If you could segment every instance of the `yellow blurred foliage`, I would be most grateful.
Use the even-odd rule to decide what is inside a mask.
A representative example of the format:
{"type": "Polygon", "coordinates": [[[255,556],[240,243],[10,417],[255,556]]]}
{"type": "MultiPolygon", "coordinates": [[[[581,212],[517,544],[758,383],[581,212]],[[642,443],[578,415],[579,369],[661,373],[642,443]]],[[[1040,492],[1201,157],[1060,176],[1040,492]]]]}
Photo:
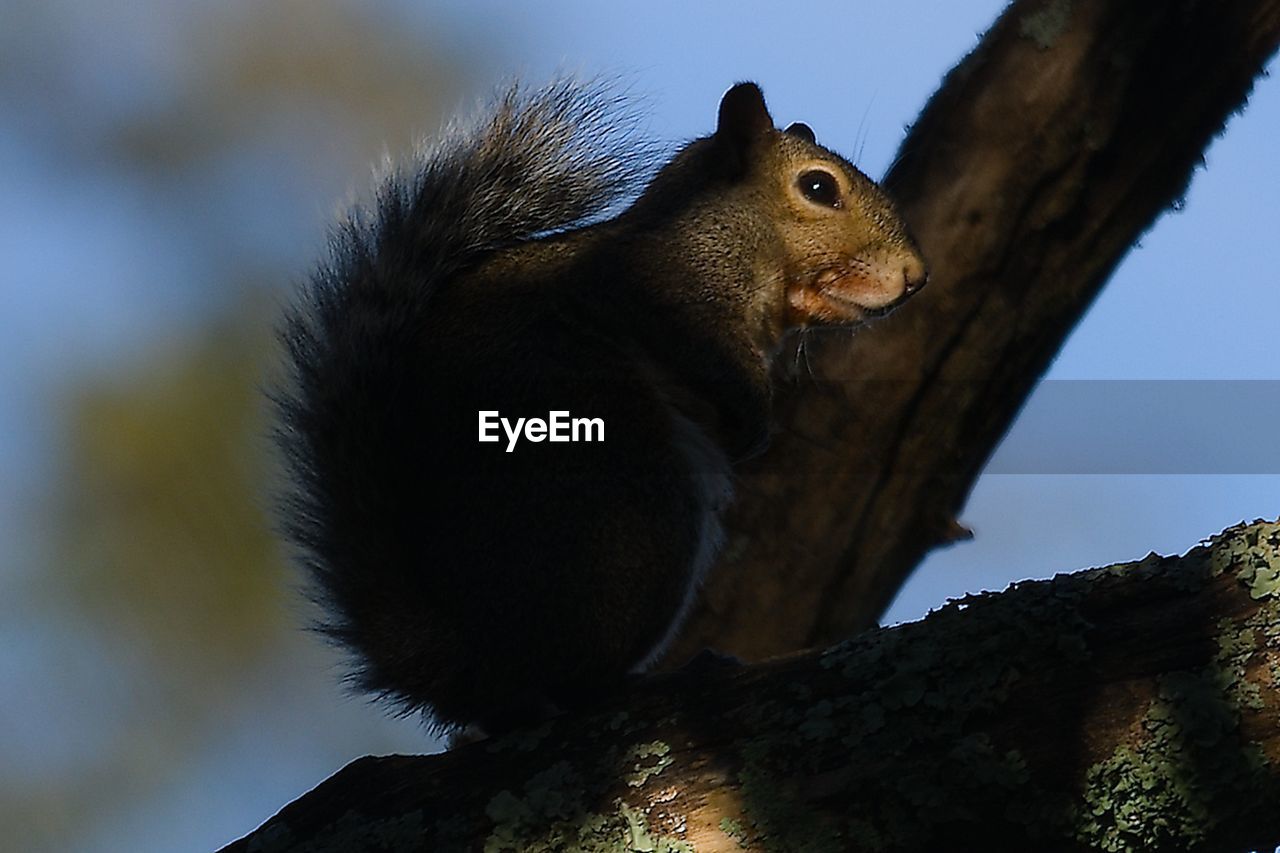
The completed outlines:
{"type": "Polygon", "coordinates": [[[281,552],[269,522],[270,461],[266,407],[260,389],[271,342],[267,329],[246,310],[205,333],[188,347],[181,346],[108,383],[85,385],[69,401],[67,463],[61,523],[66,588],[78,608],[111,635],[175,674],[203,676],[258,654],[290,617],[282,598],[287,591],[281,552]]]}

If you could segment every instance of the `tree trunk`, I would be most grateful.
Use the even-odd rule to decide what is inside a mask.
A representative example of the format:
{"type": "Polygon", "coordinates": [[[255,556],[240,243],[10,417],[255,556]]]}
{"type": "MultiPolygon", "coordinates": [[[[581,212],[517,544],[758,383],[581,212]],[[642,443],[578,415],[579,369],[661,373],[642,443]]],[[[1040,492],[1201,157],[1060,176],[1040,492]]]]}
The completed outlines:
{"type": "Polygon", "coordinates": [[[809,360],[819,381],[801,376],[778,399],[779,431],[770,450],[743,474],[729,525],[730,541],[669,661],[677,664],[702,648],[716,648],[749,660],[830,644],[873,625],[907,576],[929,550],[967,534],[955,519],[979,471],[1063,341],[1132,244],[1184,191],[1208,144],[1242,103],[1280,39],[1280,0],[1023,0],[1010,6],[974,51],[950,73],[912,129],[887,180],[932,267],[931,284],[887,322],[854,338],[809,342],[809,360]]]}
{"type": "Polygon", "coordinates": [[[429,757],[361,758],[225,851],[379,850],[591,851],[893,851],[958,849],[1242,851],[1280,844],[1280,567],[1280,522],[1237,527],[1181,558],[1156,558],[1032,582],[950,604],[921,622],[873,631],[832,648],[750,667],[708,666],[649,679],[590,713],[554,720],[539,729],[429,757]]]}

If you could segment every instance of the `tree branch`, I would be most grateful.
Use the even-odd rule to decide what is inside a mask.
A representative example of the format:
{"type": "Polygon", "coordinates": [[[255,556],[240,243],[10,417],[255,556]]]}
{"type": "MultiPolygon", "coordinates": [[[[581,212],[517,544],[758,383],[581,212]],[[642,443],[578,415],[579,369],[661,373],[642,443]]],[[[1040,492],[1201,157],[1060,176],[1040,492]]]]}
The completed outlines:
{"type": "Polygon", "coordinates": [[[802,378],[779,395],[780,428],[772,448],[743,477],[729,523],[731,540],[670,660],[676,663],[709,646],[752,660],[830,643],[873,625],[907,575],[929,550],[966,534],[955,518],[981,468],[1067,335],[1132,244],[1184,191],[1208,144],[1242,103],[1280,39],[1280,0],[1130,0],[1020,0],[1009,7],[974,51],[949,74],[910,132],[887,179],[934,269],[931,284],[894,317],[854,338],[807,346],[819,381],[802,378]]]}
{"type": "Polygon", "coordinates": [[[686,671],[648,679],[593,713],[554,720],[539,729],[429,757],[361,758],[225,851],[375,850],[700,850],[892,851],[930,849],[1142,850],[1243,850],[1280,844],[1280,602],[1280,523],[1257,523],[1232,529],[1182,558],[1158,558],[1015,585],[1003,594],[967,597],[916,623],[873,631],[828,650],[753,666],[686,671]]]}

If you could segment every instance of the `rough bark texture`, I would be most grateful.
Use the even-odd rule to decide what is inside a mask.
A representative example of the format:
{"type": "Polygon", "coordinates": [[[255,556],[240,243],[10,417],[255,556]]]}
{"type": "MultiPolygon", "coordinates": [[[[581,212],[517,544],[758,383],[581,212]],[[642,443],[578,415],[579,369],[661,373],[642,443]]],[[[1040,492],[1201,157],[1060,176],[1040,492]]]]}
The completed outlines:
{"type": "Polygon", "coordinates": [[[950,73],[912,129],[887,180],[934,270],[930,286],[892,318],[850,340],[843,337],[808,347],[817,383],[803,375],[779,397],[780,430],[772,447],[742,478],[728,547],[670,661],[676,664],[701,648],[714,647],[748,660],[829,644],[874,624],[904,579],[929,550],[966,534],[954,520],[977,474],[1056,351],[1130,246],[1183,193],[1208,144],[1243,100],[1280,39],[1280,0],[1028,0],[1012,3],[974,52],[950,73]]]}
{"type": "Polygon", "coordinates": [[[290,806],[230,851],[680,851],[1131,850],[1271,850],[1280,840],[1280,522],[1234,528],[1182,558],[1157,558],[1017,585],[1003,594],[978,596],[948,605],[921,622],[871,632],[827,650],[756,665],[677,673],[649,680],[590,714],[554,720],[540,729],[430,757],[361,758],[290,806]]]}

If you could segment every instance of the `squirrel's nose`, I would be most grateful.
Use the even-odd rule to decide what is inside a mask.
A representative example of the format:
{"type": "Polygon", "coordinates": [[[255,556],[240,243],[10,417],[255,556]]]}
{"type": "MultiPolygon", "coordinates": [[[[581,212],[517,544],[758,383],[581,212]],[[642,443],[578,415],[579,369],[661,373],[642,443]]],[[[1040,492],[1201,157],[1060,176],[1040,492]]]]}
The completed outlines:
{"type": "Polygon", "coordinates": [[[923,288],[929,279],[929,272],[923,260],[917,257],[913,257],[903,267],[905,295],[913,294],[923,288]]]}

